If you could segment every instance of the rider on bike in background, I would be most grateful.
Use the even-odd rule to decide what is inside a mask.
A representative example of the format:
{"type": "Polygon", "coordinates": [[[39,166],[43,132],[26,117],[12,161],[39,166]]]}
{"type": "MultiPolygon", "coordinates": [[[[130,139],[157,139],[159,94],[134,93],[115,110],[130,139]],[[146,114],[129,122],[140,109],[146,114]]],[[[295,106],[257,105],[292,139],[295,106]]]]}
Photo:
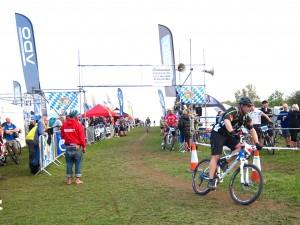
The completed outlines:
{"type": "MultiPolygon", "coordinates": [[[[242,97],[239,102],[239,107],[231,107],[223,113],[221,120],[216,124],[214,126],[211,133],[211,158],[209,168],[209,177],[208,188],[213,190],[216,189],[217,182],[214,178],[215,173],[217,166],[218,161],[222,152],[224,144],[232,150],[231,154],[235,154],[240,150],[242,146],[240,142],[240,137],[236,136],[236,132],[243,126],[248,129],[252,138],[252,142],[255,143],[257,149],[259,150],[262,148],[259,144],[257,135],[252,123],[252,121],[248,114],[250,112],[252,104],[251,100],[247,97],[242,97]]],[[[227,162],[222,162],[225,168],[227,162]]]]}
{"type": "Polygon", "coordinates": [[[273,124],[272,120],[268,117],[268,115],[264,113],[260,110],[255,108],[255,107],[256,106],[252,105],[249,115],[252,121],[254,129],[255,129],[259,140],[260,145],[264,145],[264,140],[262,134],[261,126],[261,122],[263,119],[269,122],[267,123],[269,124],[273,124]]]}
{"type": "Polygon", "coordinates": [[[149,117],[147,117],[145,121],[145,128],[147,133],[149,133],[149,130],[151,125],[151,121],[149,117]]]}
{"type": "MultiPolygon", "coordinates": [[[[260,109],[263,113],[267,115],[269,119],[270,118],[272,120],[273,115],[272,111],[273,110],[268,107],[268,102],[269,101],[265,100],[261,102],[262,106],[260,109]]],[[[270,126],[270,122],[269,121],[266,117],[262,117],[261,120],[261,126],[270,126]]],[[[273,129],[268,129],[268,133],[271,138],[273,137],[273,129]]]]}
{"type": "MultiPolygon", "coordinates": [[[[165,131],[164,133],[162,145],[164,145],[164,142],[167,135],[170,129],[170,127],[176,128],[177,126],[178,120],[177,116],[173,113],[172,109],[168,109],[167,112],[167,114],[164,119],[165,121],[165,131]]],[[[176,133],[175,131],[173,132],[172,133],[173,137],[175,137],[176,133]]]]}

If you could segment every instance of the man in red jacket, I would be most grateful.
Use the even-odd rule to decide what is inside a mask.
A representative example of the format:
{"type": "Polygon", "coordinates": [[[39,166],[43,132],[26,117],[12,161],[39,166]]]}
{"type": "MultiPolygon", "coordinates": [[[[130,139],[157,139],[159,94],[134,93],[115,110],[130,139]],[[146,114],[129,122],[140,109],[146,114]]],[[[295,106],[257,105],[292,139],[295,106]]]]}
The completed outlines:
{"type": "Polygon", "coordinates": [[[71,110],[66,120],[63,124],[61,128],[61,137],[65,140],[66,150],[65,156],[67,165],[66,168],[67,184],[72,184],[72,179],[73,171],[72,173],[73,164],[75,164],[75,178],[76,176],[75,184],[82,184],[81,177],[81,162],[83,158],[83,155],[86,151],[86,147],[84,130],[82,126],[77,119],[77,117],[79,114],[77,110],[71,110]]]}

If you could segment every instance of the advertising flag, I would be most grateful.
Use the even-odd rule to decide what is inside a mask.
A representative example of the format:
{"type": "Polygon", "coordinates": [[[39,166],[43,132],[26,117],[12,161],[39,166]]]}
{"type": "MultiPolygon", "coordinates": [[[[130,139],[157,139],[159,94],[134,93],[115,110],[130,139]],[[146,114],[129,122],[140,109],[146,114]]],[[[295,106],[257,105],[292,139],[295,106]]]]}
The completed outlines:
{"type": "Polygon", "coordinates": [[[120,109],[119,108],[120,114],[121,115],[125,114],[124,113],[124,108],[123,95],[122,91],[119,87],[117,91],[118,98],[120,109]]]}
{"type": "Polygon", "coordinates": [[[36,50],[34,35],[33,27],[31,21],[25,16],[21,14],[16,13],[15,15],[16,21],[17,31],[19,43],[21,58],[24,76],[26,87],[28,93],[34,93],[39,92],[40,88],[40,84],[39,77],[37,57],[36,50]]]}
{"type": "Polygon", "coordinates": [[[165,116],[166,114],[165,102],[162,90],[160,89],[159,88],[158,92],[160,103],[160,104],[162,108],[163,115],[165,116]]]}
{"type": "Polygon", "coordinates": [[[161,63],[164,65],[170,65],[172,78],[171,81],[171,85],[173,86],[166,86],[165,89],[169,91],[167,92],[166,93],[166,94],[173,93],[170,95],[166,95],[169,97],[176,97],[175,91],[176,79],[176,74],[175,63],[174,52],[173,37],[171,32],[169,28],[163,25],[158,24],[159,30],[159,37],[160,47],[161,59],[161,63]],[[172,89],[173,91],[169,92],[171,91],[167,89],[172,89]]]}
{"type": "Polygon", "coordinates": [[[14,98],[14,102],[13,103],[17,105],[20,104],[22,106],[23,106],[22,103],[22,97],[21,86],[19,82],[15,81],[13,81],[14,98]]]}

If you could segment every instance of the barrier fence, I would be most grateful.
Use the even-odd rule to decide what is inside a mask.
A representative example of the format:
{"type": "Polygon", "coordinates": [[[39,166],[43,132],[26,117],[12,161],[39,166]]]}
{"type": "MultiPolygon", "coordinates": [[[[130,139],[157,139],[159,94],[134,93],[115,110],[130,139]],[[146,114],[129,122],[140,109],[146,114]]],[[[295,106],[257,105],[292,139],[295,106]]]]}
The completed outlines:
{"type": "MultiPolygon", "coordinates": [[[[64,141],[61,137],[60,131],[55,131],[52,135],[48,136],[49,135],[41,135],[39,138],[39,157],[40,169],[37,174],[43,171],[49,175],[52,174],[46,169],[49,165],[54,164],[58,166],[63,163],[58,160],[62,155],[63,157],[66,150],[65,144],[64,146],[64,141]]],[[[114,128],[112,125],[108,126],[100,125],[92,126],[85,129],[86,136],[86,140],[87,144],[91,144],[102,140],[112,138],[114,135],[114,128]]]]}
{"type": "MultiPolygon", "coordinates": [[[[208,147],[210,147],[210,135],[211,129],[212,127],[209,128],[205,127],[201,127],[198,129],[194,131],[199,135],[196,135],[197,139],[196,137],[197,140],[195,140],[196,145],[208,147]]],[[[298,147],[294,147],[274,146],[263,146],[263,149],[276,150],[300,150],[300,132],[299,132],[297,136],[297,141],[298,147]]],[[[281,136],[282,130],[298,130],[300,131],[300,128],[288,128],[274,127],[270,127],[269,130],[279,131],[279,136],[281,136]]],[[[277,144],[278,134],[277,134],[272,137],[276,139],[275,142],[277,144]]]]}

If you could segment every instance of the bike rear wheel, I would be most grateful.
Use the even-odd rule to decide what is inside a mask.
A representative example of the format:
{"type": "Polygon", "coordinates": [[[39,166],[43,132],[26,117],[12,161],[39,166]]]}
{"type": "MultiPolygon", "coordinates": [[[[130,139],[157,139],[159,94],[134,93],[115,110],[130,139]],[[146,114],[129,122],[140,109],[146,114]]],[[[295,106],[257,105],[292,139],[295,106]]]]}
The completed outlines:
{"type": "Polygon", "coordinates": [[[200,161],[193,172],[192,177],[192,186],[195,193],[201,195],[205,195],[209,193],[210,191],[207,186],[209,179],[209,165],[210,161],[209,159],[205,159],[201,161],[200,161]]]}
{"type": "Polygon", "coordinates": [[[248,205],[252,203],[257,200],[257,199],[260,195],[263,189],[263,179],[262,174],[260,170],[257,166],[250,164],[245,164],[242,171],[241,172],[240,167],[236,169],[231,177],[229,188],[230,195],[233,200],[237,203],[244,205],[248,205]]]}

